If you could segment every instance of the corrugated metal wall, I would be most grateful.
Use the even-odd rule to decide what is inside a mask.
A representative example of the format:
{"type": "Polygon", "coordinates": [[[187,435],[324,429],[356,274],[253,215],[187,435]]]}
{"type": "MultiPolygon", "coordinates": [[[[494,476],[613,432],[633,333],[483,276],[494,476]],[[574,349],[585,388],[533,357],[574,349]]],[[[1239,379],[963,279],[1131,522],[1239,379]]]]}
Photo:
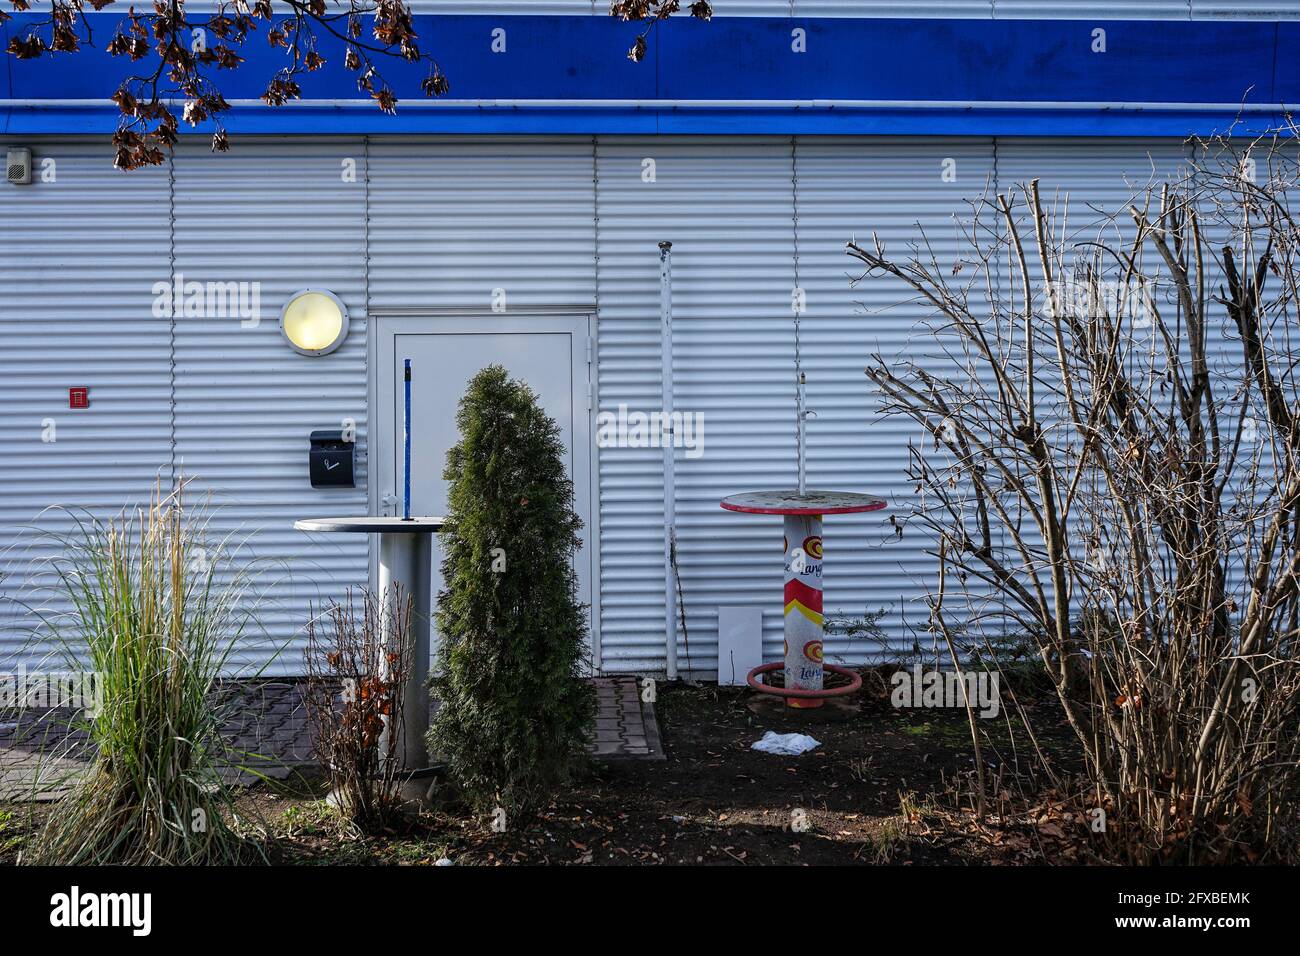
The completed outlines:
{"type": "Polygon", "coordinates": [[[1294,19],[1300,16],[1300,0],[1191,0],[1193,18],[1200,19],[1237,18],[1241,17],[1259,19],[1294,19]]]}
{"type": "MultiPolygon", "coordinates": [[[[185,143],[174,162],[174,270],[188,280],[257,283],[261,312],[255,327],[236,317],[178,318],[175,323],[175,458],[178,470],[195,477],[195,491],[211,494],[212,531],[241,546],[239,564],[251,577],[265,636],[250,635],[235,663],[253,670],[268,665],[277,648],[303,628],[310,607],[366,581],[367,539],[356,535],[308,535],[291,529],[294,518],[343,513],[364,513],[368,506],[365,479],[367,403],[365,144],[359,139],[332,139],[324,142],[246,141],[226,156],[214,155],[200,142],[185,143]],[[340,297],[349,311],[350,334],[341,348],[328,356],[306,357],[287,348],[278,329],[279,310],[293,293],[305,288],[326,288],[340,297]],[[342,428],[347,419],[356,423],[361,468],[356,489],[311,489],[307,469],[308,436],[313,429],[342,428]]],[[[301,672],[295,654],[272,665],[275,671],[301,672]]]]}
{"type": "MultiPolygon", "coordinates": [[[[910,430],[899,421],[879,422],[863,371],[869,354],[911,354],[921,309],[899,289],[877,284],[851,290],[844,241],[873,228],[896,249],[915,238],[917,223],[924,223],[939,257],[956,255],[955,216],[992,175],[992,141],[776,139],[745,142],[617,141],[600,143],[598,184],[600,328],[599,392],[601,409],[659,407],[657,277],[652,251],[661,238],[673,241],[676,407],[704,415],[705,454],[694,461],[679,451],[676,461],[680,560],[687,632],[678,642],[679,667],[706,672],[716,669],[716,615],[719,604],[762,605],[766,650],[775,654],[782,643],[780,519],[725,513],[718,501],[732,492],[794,485],[793,293],[800,288],[806,301],[801,339],[810,406],[818,413],[810,428],[810,486],[871,490],[902,509],[911,498],[903,476],[910,430]],[[955,161],[958,181],[944,182],[945,160],[955,161]],[[641,180],[647,159],[654,161],[655,183],[641,180]]],[[[602,661],[609,670],[662,668],[661,455],[654,449],[601,450],[602,661]]],[[[904,596],[933,565],[915,534],[901,543],[878,516],[828,518],[826,525],[828,613],[843,621],[883,608],[895,647],[911,642],[911,628],[927,614],[904,596]]],[[[874,648],[838,629],[828,640],[828,654],[859,659],[874,648]]]]}
{"type": "MultiPolygon", "coordinates": [[[[166,486],[177,472],[194,478],[192,502],[207,501],[214,540],[239,550],[232,560],[251,580],[263,635],[250,633],[230,664],[245,673],[260,670],[302,629],[310,606],[366,580],[366,541],[343,536],[314,544],[290,527],[294,517],[325,511],[366,509],[364,453],[358,489],[314,491],[307,484],[308,432],[355,421],[362,450],[366,439],[365,166],[362,140],[287,143],[250,139],[229,156],[215,157],[199,143],[184,143],[169,166],[125,175],[114,170],[104,141],[32,141],[37,167],[51,161],[55,179],[0,192],[0,214],[14,251],[0,266],[0,434],[5,446],[0,478],[0,664],[43,658],[53,642],[28,646],[36,617],[24,608],[45,598],[42,557],[53,547],[48,535],[68,528],[59,511],[38,515],[53,503],[107,517],[146,499],[159,475],[166,486]],[[278,331],[279,308],[291,293],[308,285],[328,288],[340,295],[350,311],[351,335],[339,352],[315,360],[286,349],[278,331]],[[181,281],[240,284],[260,301],[260,313],[155,316],[153,285],[181,281]],[[90,409],[69,411],[67,388],[90,387],[90,409]],[[357,177],[344,176],[345,161],[358,164],[357,177]],[[50,421],[57,441],[41,441],[50,421]],[[17,531],[38,518],[38,531],[17,531]]],[[[272,672],[301,672],[292,652],[272,665],[272,672]]]]}
{"type": "Polygon", "coordinates": [[[1070,0],[1066,3],[1049,0],[992,0],[992,16],[1002,19],[1190,19],[1192,0],[1070,0]]]}
{"type": "Polygon", "coordinates": [[[493,289],[504,289],[510,310],[539,305],[591,305],[595,299],[592,140],[494,139],[486,141],[376,139],[370,146],[370,246],[371,308],[377,312],[408,309],[453,308],[483,311],[492,305],[493,289]]]}
{"type": "MultiPolygon", "coordinates": [[[[697,461],[677,455],[680,562],[690,644],[679,642],[680,666],[707,672],[715,666],[716,606],[734,603],[765,605],[764,632],[769,654],[780,645],[778,521],[728,514],[716,506],[721,496],[740,490],[793,483],[792,345],[791,293],[797,282],[807,297],[803,342],[811,405],[818,413],[810,434],[810,483],[870,490],[887,497],[898,514],[906,510],[913,491],[903,479],[907,442],[928,439],[903,421],[880,421],[862,372],[869,353],[936,361],[932,345],[914,327],[924,313],[902,290],[877,283],[850,289],[851,261],[842,253],[845,239],[874,230],[895,249],[915,240],[919,226],[945,268],[961,250],[953,220],[988,183],[1001,187],[1039,175],[1048,199],[1068,187],[1075,203],[1074,228],[1085,234],[1097,218],[1087,204],[1116,208],[1156,167],[1168,171],[1184,153],[1179,143],[1122,141],[1088,143],[964,140],[747,140],[747,142],[601,140],[598,146],[599,407],[656,408],[660,397],[654,247],[661,238],[674,241],[675,377],[679,409],[705,413],[706,454],[697,461]],[[654,161],[654,183],[643,181],[647,159],[654,161]],[[941,174],[949,160],[958,175],[948,183],[941,174]]],[[[602,647],[605,668],[645,670],[662,668],[661,470],[655,450],[603,449],[600,454],[602,647]]],[[[827,519],[827,611],[843,621],[882,608],[892,647],[907,647],[927,620],[920,584],[933,572],[926,541],[913,529],[900,541],[878,516],[827,519]]],[[[828,653],[854,661],[880,649],[837,633],[828,638],[828,653]]]]}
{"type": "MultiPolygon", "coordinates": [[[[791,293],[794,283],[793,176],[790,140],[613,140],[600,142],[598,159],[599,399],[601,409],[615,410],[620,403],[647,413],[661,407],[657,242],[673,241],[674,285],[675,403],[678,409],[705,415],[704,456],[693,460],[677,453],[677,522],[688,636],[679,649],[680,666],[710,668],[718,602],[764,589],[779,594],[779,541],[761,520],[744,523],[717,506],[724,493],[788,482],[793,466],[790,360],[792,344],[791,293]],[[763,572],[775,566],[778,576],[775,586],[763,572]]],[[[600,449],[602,608],[602,663],[611,670],[652,668],[663,656],[662,467],[659,449],[600,449]]]]}
{"type": "MultiPolygon", "coordinates": [[[[884,495],[901,515],[912,493],[903,479],[907,441],[924,437],[899,421],[880,422],[863,369],[870,353],[926,358],[934,346],[913,329],[925,313],[900,290],[873,282],[854,289],[844,241],[876,232],[899,252],[923,228],[941,264],[960,253],[953,220],[990,180],[1001,187],[1039,175],[1050,198],[1058,185],[1070,190],[1075,225],[1086,231],[1086,201],[1114,205],[1129,194],[1123,177],[1145,180],[1152,155],[1166,168],[1183,154],[1177,142],[830,138],[610,139],[245,141],[226,157],[187,143],[171,170],[116,175],[102,144],[36,143],[37,155],[58,160],[58,182],[0,190],[0,215],[21,254],[0,267],[0,434],[7,444],[0,468],[0,514],[10,530],[55,500],[112,510],[147,493],[157,469],[181,465],[217,495],[217,528],[251,538],[249,556],[266,594],[263,618],[276,639],[290,642],[306,620],[308,604],[365,579],[366,545],[344,536],[309,537],[289,529],[296,515],[369,507],[364,468],[356,491],[313,492],[304,473],[307,433],[355,418],[366,449],[366,318],[393,310],[485,309],[493,288],[504,288],[512,311],[538,306],[597,307],[597,399],[601,409],[660,407],[657,242],[674,242],[677,407],[705,414],[704,457],[677,456],[681,573],[689,636],[679,644],[679,664],[702,673],[715,667],[716,609],[721,604],[762,604],[769,653],[780,641],[778,521],[722,512],[717,500],[732,492],[794,483],[792,290],[804,291],[803,352],[809,376],[811,484],[862,489],[884,495]],[[312,284],[330,288],[346,301],[354,325],[345,348],[321,359],[298,356],[282,344],[276,326],[279,307],[292,291],[312,284]],[[150,312],[152,284],[177,272],[194,281],[260,282],[262,323],[247,329],[235,317],[156,320],[150,312]],[[67,412],[66,385],[91,385],[91,411],[67,412]],[[57,420],[58,443],[39,442],[45,417],[57,420]]],[[[662,482],[658,449],[598,449],[600,626],[604,668],[612,672],[663,669],[662,482]]],[[[897,539],[885,517],[827,518],[827,608],[840,618],[883,607],[893,646],[908,647],[926,615],[919,586],[933,567],[917,534],[897,539]]],[[[19,606],[25,556],[8,530],[0,667],[18,657],[29,618],[19,606]]],[[[831,634],[827,652],[853,661],[878,649],[831,634]]],[[[265,664],[268,648],[249,644],[240,662],[265,664]]],[[[292,649],[274,670],[300,669],[292,649]]]]}
{"type": "MultiPolygon", "coordinates": [[[[873,231],[892,255],[907,258],[924,243],[946,270],[969,252],[958,233],[957,219],[970,216],[970,202],[991,187],[995,172],[994,143],[987,139],[851,141],[840,145],[833,141],[801,139],[797,143],[799,272],[808,300],[803,334],[809,405],[819,414],[809,424],[809,479],[811,486],[869,491],[890,502],[885,515],[833,516],[824,519],[827,617],[852,620],[868,611],[887,610],[881,621],[894,647],[909,647],[929,619],[921,582],[933,581],[934,559],[924,553],[933,547],[919,527],[911,526],[898,538],[887,515],[904,516],[916,494],[905,478],[909,443],[929,443],[930,437],[902,419],[881,417],[864,372],[869,356],[880,355],[885,362],[915,361],[938,375],[952,371],[921,324],[930,314],[901,283],[873,280],[851,287],[848,279],[861,273],[843,250],[849,236],[869,244],[873,231]]],[[[881,653],[880,646],[829,627],[825,649],[834,661],[881,653]]],[[[764,615],[773,649],[779,651],[782,623],[778,607],[764,615]]]]}
{"type": "Polygon", "coordinates": [[[171,446],[170,344],[166,321],[153,317],[150,308],[152,283],[166,277],[170,242],[169,179],[165,168],[127,177],[113,170],[106,142],[33,144],[37,186],[0,186],[0,229],[6,253],[0,259],[0,527],[0,668],[23,658],[35,666],[54,645],[30,646],[39,607],[54,613],[67,608],[43,589],[53,581],[44,560],[56,550],[51,536],[72,530],[68,513],[40,513],[54,502],[82,508],[103,519],[148,496],[160,471],[167,479],[171,446]],[[90,410],[70,410],[68,388],[90,386],[90,410]]]}

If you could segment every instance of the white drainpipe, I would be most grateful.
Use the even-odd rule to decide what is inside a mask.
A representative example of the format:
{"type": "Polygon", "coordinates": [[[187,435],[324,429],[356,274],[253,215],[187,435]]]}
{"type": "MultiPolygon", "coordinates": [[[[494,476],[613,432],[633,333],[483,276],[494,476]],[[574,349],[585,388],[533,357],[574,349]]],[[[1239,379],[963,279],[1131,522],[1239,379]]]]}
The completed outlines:
{"type": "MultiPolygon", "coordinates": [[[[668,679],[677,678],[677,599],[672,559],[675,537],[675,456],[670,423],[661,436],[663,447],[664,544],[666,671],[668,679]]],[[[661,269],[661,356],[662,410],[666,421],[671,422],[671,413],[674,407],[671,279],[671,242],[659,242],[661,269]]]]}

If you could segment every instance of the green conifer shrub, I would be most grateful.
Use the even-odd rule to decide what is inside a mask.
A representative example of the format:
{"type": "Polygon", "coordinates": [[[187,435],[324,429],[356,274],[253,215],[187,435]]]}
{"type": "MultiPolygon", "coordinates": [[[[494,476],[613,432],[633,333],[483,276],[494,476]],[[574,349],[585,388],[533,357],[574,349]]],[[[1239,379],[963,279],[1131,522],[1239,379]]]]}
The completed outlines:
{"type": "Polygon", "coordinates": [[[448,522],[441,534],[443,587],[435,615],[439,642],[432,686],[439,705],[429,732],[430,753],[445,761],[463,796],[478,810],[503,807],[509,814],[526,816],[546,806],[583,758],[594,718],[594,689],[583,679],[587,632],[584,606],[579,603],[572,561],[582,523],[574,509],[572,483],[566,472],[559,426],[545,414],[528,385],[509,378],[504,368],[494,364],[472,378],[458,411],[459,443],[449,450],[443,478],[448,482],[448,522]]]}

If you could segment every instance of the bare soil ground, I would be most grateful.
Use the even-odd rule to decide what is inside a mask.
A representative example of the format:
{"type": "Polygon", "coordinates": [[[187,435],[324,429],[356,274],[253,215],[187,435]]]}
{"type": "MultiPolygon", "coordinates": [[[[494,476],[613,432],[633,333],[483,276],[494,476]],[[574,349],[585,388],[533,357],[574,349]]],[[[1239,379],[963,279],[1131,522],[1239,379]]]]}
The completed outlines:
{"type": "MultiPolygon", "coordinates": [[[[431,864],[445,859],[459,865],[544,864],[964,864],[1089,861],[1087,830],[1066,808],[1025,792],[1024,740],[1019,740],[1022,774],[1012,775],[1014,754],[1003,719],[982,721],[987,769],[1004,798],[981,823],[968,811],[965,782],[975,766],[964,709],[893,709],[885,682],[869,674],[858,711],[842,720],[813,722],[775,708],[754,712],[749,690],[680,684],[660,686],[657,709],[667,760],[594,763],[545,813],[530,821],[506,821],[506,832],[494,832],[490,819],[453,808],[423,812],[398,831],[376,838],[341,837],[316,789],[303,784],[285,791],[253,790],[245,799],[245,808],[267,828],[265,851],[271,862],[311,864],[431,864]],[[765,730],[806,732],[822,742],[816,751],[796,757],[770,755],[750,749],[765,730]]],[[[0,861],[12,862],[47,807],[0,806],[0,861]]],[[[1069,740],[1046,701],[1034,708],[1040,739],[1049,748],[1069,740]]]]}

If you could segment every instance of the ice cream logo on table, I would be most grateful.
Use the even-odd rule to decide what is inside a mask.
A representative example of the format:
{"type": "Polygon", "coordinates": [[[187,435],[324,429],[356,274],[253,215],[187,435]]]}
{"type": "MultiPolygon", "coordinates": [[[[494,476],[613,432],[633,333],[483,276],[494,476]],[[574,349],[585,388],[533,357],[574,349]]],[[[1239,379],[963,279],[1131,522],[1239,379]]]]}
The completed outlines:
{"type": "Polygon", "coordinates": [[[787,573],[793,573],[806,576],[814,575],[820,578],[822,557],[822,539],[818,536],[805,537],[801,545],[792,551],[788,544],[788,538],[783,539],[785,551],[787,555],[786,568],[787,573]]]}

